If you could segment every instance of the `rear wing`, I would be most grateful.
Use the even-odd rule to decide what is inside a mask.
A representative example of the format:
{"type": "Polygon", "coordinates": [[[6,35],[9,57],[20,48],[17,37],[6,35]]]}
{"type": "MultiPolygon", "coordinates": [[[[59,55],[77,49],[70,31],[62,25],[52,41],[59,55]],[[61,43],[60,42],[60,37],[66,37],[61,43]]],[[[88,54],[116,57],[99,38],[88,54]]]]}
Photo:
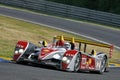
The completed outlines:
{"type": "Polygon", "coordinates": [[[69,41],[75,43],[79,43],[79,50],[81,50],[81,44],[84,44],[84,52],[86,52],[86,50],[87,44],[101,47],[109,48],[110,49],[109,54],[110,59],[112,56],[112,54],[114,47],[113,45],[102,43],[93,41],[89,41],[81,39],[74,39],[74,37],[71,38],[71,37],[57,36],[56,37],[55,35],[54,40],[58,39],[56,40],[62,40],[69,41]]]}

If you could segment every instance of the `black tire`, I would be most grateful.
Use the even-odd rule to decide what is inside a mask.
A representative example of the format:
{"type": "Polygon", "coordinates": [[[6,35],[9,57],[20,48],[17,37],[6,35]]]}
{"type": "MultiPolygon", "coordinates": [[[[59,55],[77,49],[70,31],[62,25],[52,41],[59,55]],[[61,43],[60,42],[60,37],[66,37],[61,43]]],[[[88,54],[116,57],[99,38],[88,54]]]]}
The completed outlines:
{"type": "Polygon", "coordinates": [[[17,64],[28,65],[28,62],[22,61],[20,62],[16,62],[17,64]]]}
{"type": "Polygon", "coordinates": [[[80,57],[81,57],[80,53],[78,53],[74,64],[74,72],[77,72],[79,70],[80,62],[80,57]]]}
{"type": "Polygon", "coordinates": [[[106,67],[104,72],[109,72],[109,68],[107,67],[106,67]]]}
{"type": "Polygon", "coordinates": [[[21,59],[15,62],[18,64],[21,64],[26,65],[29,63],[21,59]]]}

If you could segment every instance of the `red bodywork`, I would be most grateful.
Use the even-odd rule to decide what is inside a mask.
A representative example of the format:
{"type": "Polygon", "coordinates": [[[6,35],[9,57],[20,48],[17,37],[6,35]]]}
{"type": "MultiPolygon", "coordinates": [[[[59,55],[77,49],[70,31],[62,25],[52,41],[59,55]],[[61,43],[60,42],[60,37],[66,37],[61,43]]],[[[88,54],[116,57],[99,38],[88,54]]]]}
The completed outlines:
{"type": "MultiPolygon", "coordinates": [[[[78,50],[68,50],[68,52],[67,50],[63,56],[66,57],[70,57],[72,59],[74,55],[78,53],[78,50]]],[[[62,61],[62,68],[61,66],[62,70],[66,70],[69,64],[67,64],[67,63],[62,61]]]]}
{"type": "MultiPolygon", "coordinates": [[[[22,49],[25,50],[28,44],[28,42],[24,41],[18,41],[17,45],[16,46],[15,51],[18,47],[18,49],[22,49]]],[[[17,60],[21,54],[20,54],[18,50],[18,54],[13,53],[15,54],[14,55],[13,60],[16,61],[17,61],[17,60]]]]}

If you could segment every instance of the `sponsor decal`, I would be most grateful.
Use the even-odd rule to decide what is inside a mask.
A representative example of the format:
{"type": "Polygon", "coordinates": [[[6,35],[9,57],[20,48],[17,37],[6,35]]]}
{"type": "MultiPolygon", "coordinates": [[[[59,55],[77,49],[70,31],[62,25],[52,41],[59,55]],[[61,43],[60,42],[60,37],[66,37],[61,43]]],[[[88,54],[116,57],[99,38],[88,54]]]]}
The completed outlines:
{"type": "Polygon", "coordinates": [[[46,53],[51,51],[47,49],[44,49],[43,52],[47,52],[46,53]]]}
{"type": "Polygon", "coordinates": [[[87,69],[94,70],[95,68],[93,64],[92,66],[92,59],[90,58],[82,58],[81,70],[82,69],[87,69]]]}
{"type": "Polygon", "coordinates": [[[92,63],[92,59],[90,58],[88,58],[86,64],[89,65],[92,63]]]}
{"type": "Polygon", "coordinates": [[[23,47],[25,46],[18,44],[16,46],[21,48],[25,48],[23,47]]]}

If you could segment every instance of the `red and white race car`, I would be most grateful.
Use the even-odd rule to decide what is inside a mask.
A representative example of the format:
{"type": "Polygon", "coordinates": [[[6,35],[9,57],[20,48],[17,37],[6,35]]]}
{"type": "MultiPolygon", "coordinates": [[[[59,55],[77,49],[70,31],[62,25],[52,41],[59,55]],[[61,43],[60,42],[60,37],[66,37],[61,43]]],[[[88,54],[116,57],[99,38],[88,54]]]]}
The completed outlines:
{"type": "Polygon", "coordinates": [[[46,41],[41,42],[42,46],[40,47],[37,46],[29,42],[23,41],[18,41],[15,48],[13,60],[17,63],[35,63],[40,65],[41,64],[53,66],[57,68],[58,69],[68,71],[75,71],[75,72],[83,70],[86,71],[102,73],[107,70],[108,64],[108,60],[110,55],[111,56],[113,50],[113,46],[111,45],[100,43],[99,43],[77,39],[66,37],[61,36],[57,36],[53,38],[53,43],[52,43],[48,45],[46,41]],[[109,56],[102,51],[103,52],[97,52],[94,50],[92,50],[91,54],[86,53],[87,45],[87,44],[92,45],[108,48],[110,48],[109,56]],[[81,44],[84,44],[84,49],[82,52],[81,49],[81,44]],[[75,45],[75,43],[78,43],[78,45],[75,45]]]}

